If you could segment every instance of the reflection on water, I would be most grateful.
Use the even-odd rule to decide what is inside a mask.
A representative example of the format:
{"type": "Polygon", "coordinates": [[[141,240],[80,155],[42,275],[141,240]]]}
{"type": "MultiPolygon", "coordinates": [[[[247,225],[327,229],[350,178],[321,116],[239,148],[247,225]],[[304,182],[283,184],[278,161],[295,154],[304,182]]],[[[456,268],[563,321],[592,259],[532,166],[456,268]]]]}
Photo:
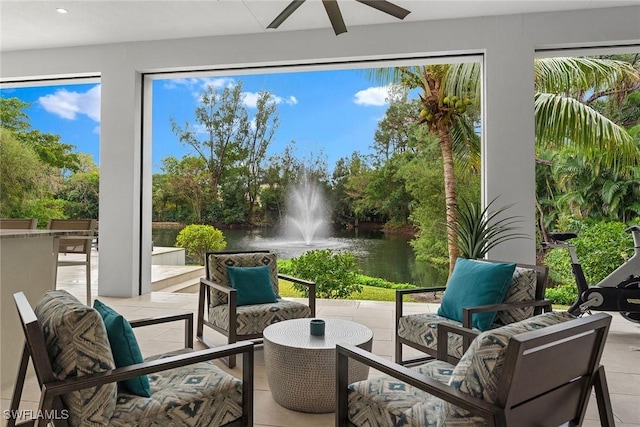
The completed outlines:
{"type": "MultiPolygon", "coordinates": [[[[387,235],[378,231],[368,231],[342,230],[338,232],[334,232],[333,236],[308,245],[301,240],[297,241],[283,240],[274,229],[256,229],[252,230],[223,230],[227,243],[226,251],[268,249],[277,254],[280,259],[290,259],[298,256],[309,250],[331,248],[329,249],[348,251],[354,254],[365,275],[380,277],[393,282],[415,284],[421,286],[441,286],[445,284],[447,276],[446,269],[437,268],[425,262],[417,261],[407,238],[403,236],[393,235],[387,235]]],[[[155,246],[174,246],[176,237],[179,230],[173,229],[153,229],[153,238],[155,246]]]]}

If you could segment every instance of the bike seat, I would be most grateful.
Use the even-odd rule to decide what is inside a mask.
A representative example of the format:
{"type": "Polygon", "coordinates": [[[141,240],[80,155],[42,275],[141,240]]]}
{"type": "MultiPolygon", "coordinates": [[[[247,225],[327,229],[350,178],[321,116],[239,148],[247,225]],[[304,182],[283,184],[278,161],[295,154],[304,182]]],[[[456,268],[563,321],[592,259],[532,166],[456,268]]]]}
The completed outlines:
{"type": "Polygon", "coordinates": [[[548,234],[553,240],[558,241],[566,241],[570,239],[578,237],[577,236],[577,234],[573,232],[549,232],[548,234]]]}

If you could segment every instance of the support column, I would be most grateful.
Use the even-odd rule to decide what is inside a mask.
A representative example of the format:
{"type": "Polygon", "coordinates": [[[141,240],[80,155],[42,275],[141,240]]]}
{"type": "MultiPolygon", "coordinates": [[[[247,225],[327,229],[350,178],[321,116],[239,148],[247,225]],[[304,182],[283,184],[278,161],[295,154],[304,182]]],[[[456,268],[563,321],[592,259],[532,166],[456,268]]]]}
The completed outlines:
{"type": "MultiPolygon", "coordinates": [[[[142,125],[142,104],[141,75],[133,69],[125,66],[126,62],[114,60],[112,64],[102,70],[101,85],[100,207],[99,230],[99,273],[98,294],[102,296],[131,297],[150,291],[151,271],[150,215],[143,216],[141,198],[145,186],[150,186],[151,176],[143,174],[142,125]],[[145,229],[143,222],[148,225],[145,229]]],[[[150,149],[144,155],[150,163],[150,149]]]]}
{"type": "Polygon", "coordinates": [[[503,37],[506,32],[511,35],[519,34],[519,21],[508,23],[515,28],[498,28],[495,37],[495,43],[490,43],[485,55],[484,90],[484,129],[482,164],[483,201],[485,205],[498,196],[495,207],[514,204],[504,215],[520,216],[519,232],[528,235],[529,239],[516,239],[502,243],[488,253],[488,257],[492,259],[535,264],[535,151],[534,106],[534,47],[530,41],[511,36],[503,37]]]}

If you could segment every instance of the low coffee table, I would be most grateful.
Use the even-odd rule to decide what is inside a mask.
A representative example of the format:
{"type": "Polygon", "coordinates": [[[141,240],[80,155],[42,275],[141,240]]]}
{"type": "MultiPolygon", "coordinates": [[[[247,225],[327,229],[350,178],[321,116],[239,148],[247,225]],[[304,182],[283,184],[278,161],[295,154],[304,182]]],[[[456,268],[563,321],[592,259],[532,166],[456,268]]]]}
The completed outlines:
{"type": "MultiPolygon", "coordinates": [[[[264,353],[267,377],[271,392],[275,401],[282,406],[296,411],[318,413],[335,412],[335,344],[351,344],[368,351],[372,348],[373,332],[368,328],[355,322],[339,319],[323,319],[326,323],[324,336],[310,336],[310,319],[294,319],[273,324],[264,329],[264,353]]],[[[369,368],[361,363],[349,360],[349,383],[364,380],[368,377],[369,368]]]]}

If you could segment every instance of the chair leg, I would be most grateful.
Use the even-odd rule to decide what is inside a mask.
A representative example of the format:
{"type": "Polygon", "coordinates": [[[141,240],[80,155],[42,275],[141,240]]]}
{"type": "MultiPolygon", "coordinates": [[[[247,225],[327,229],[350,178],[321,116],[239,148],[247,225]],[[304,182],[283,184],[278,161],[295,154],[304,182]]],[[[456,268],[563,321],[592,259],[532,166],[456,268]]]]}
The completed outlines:
{"type": "Polygon", "coordinates": [[[402,343],[399,342],[398,337],[396,334],[395,347],[395,363],[400,364],[402,364],[402,343]]]}
{"type": "Polygon", "coordinates": [[[57,277],[58,267],[59,245],[59,237],[57,236],[52,240],[54,240],[53,247],[53,283],[52,290],[56,290],[57,288],[57,277]]]}
{"type": "Polygon", "coordinates": [[[18,373],[11,400],[9,416],[7,422],[7,427],[14,427],[16,424],[18,409],[22,394],[29,360],[30,356],[27,344],[25,343],[23,350],[18,373]]]}
{"type": "Polygon", "coordinates": [[[91,253],[87,254],[86,275],[86,291],[87,295],[86,297],[88,306],[91,306],[92,299],[91,290],[91,253]]]}
{"type": "Polygon", "coordinates": [[[594,386],[600,421],[601,426],[606,427],[614,427],[615,425],[610,397],[604,369],[604,366],[600,366],[594,380],[594,386]]]}
{"type": "MultiPolygon", "coordinates": [[[[227,359],[227,364],[229,368],[234,368],[236,365],[236,354],[231,354],[233,355],[229,355],[227,359]]],[[[231,342],[231,340],[229,340],[229,344],[235,343],[235,341],[231,342]]]]}

